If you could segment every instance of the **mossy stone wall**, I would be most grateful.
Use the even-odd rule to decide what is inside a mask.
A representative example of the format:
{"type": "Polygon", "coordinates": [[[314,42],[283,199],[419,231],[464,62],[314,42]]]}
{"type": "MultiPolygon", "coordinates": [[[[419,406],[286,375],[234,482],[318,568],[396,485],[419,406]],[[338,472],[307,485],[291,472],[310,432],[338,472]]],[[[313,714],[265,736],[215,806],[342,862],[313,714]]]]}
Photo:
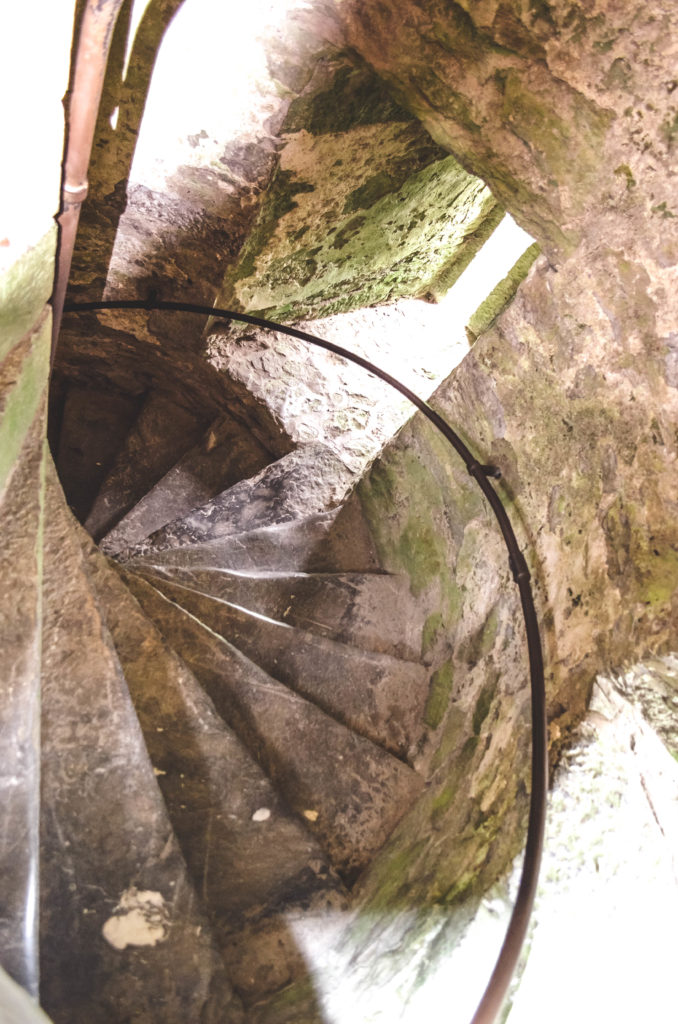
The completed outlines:
{"type": "Polygon", "coordinates": [[[483,182],[468,174],[457,161],[434,143],[426,131],[392,100],[379,81],[363,67],[354,66],[339,55],[320,63],[308,87],[291,106],[281,131],[284,142],[277,171],[235,267],[227,275],[222,296],[224,303],[284,320],[311,319],[413,296],[437,299],[446,293],[500,220],[503,212],[483,182]]]}

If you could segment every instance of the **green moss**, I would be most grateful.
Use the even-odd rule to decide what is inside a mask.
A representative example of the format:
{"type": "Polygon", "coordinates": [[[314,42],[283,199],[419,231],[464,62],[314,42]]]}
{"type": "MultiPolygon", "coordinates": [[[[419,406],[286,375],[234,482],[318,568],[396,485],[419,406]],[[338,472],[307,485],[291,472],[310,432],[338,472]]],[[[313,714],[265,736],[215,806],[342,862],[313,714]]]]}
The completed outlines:
{"type": "Polygon", "coordinates": [[[421,839],[397,848],[390,845],[385,848],[374,863],[370,871],[369,886],[373,894],[366,903],[364,909],[366,913],[386,910],[407,903],[412,870],[428,845],[428,838],[421,839]]]}
{"type": "Polygon", "coordinates": [[[634,178],[630,167],[626,164],[622,164],[615,168],[614,173],[617,176],[624,176],[626,179],[627,189],[633,189],[637,184],[634,178]]]}
{"type": "Polygon", "coordinates": [[[483,724],[489,713],[496,690],[496,679],[485,684],[476,702],[472,723],[473,732],[475,736],[479,735],[483,724]]]}
{"type": "Polygon", "coordinates": [[[672,150],[678,138],[678,112],[675,112],[666,118],[661,127],[663,137],[668,149],[672,150]]]}
{"type": "Polygon", "coordinates": [[[651,213],[659,215],[664,219],[674,219],[675,215],[668,207],[667,202],[665,201],[651,208],[651,213]]]}
{"type": "Polygon", "coordinates": [[[516,262],[506,276],[499,282],[488,296],[478,307],[469,319],[468,329],[475,338],[488,329],[494,321],[512,300],[520,284],[527,275],[532,265],[540,253],[540,246],[536,243],[532,243],[516,262]]]}
{"type": "Polygon", "coordinates": [[[564,103],[558,106],[532,91],[524,82],[519,73],[511,71],[503,75],[503,113],[506,120],[518,137],[534,149],[544,171],[555,177],[560,184],[568,184],[583,205],[588,197],[587,180],[600,174],[600,155],[606,133],[614,116],[612,112],[601,109],[578,93],[571,91],[562,94],[564,103]],[[566,116],[560,116],[555,109],[566,110],[566,116]]]}
{"type": "Polygon", "coordinates": [[[52,291],[54,274],[54,257],[56,245],[56,225],[52,225],[36,245],[21,255],[16,262],[0,276],[0,359],[1,361],[37,321],[52,291]]]}
{"type": "Polygon", "coordinates": [[[285,122],[284,131],[288,133],[305,130],[314,135],[345,132],[358,125],[411,121],[411,115],[396,103],[385,89],[381,81],[366,69],[346,64],[335,72],[330,84],[309,95],[297,98],[291,103],[285,122]]]}
{"type": "Polygon", "coordinates": [[[453,802],[457,791],[457,787],[451,784],[444,787],[436,796],[433,801],[431,808],[431,819],[433,824],[437,825],[449,807],[453,802]]]}
{"type": "Polygon", "coordinates": [[[314,191],[314,187],[311,183],[295,180],[294,172],[278,169],[263,205],[261,214],[243,250],[234,278],[238,280],[254,274],[258,256],[275,233],[279,221],[288,213],[297,207],[294,196],[314,191]]]}
{"type": "Polygon", "coordinates": [[[433,673],[430,684],[429,694],[424,713],[424,719],[429,728],[436,729],[441,723],[447,710],[452,689],[454,676],[453,663],[449,660],[433,673]]]}
{"type": "Polygon", "coordinates": [[[400,539],[397,550],[398,560],[410,579],[410,584],[413,595],[417,596],[434,580],[440,576],[445,566],[446,556],[445,544],[430,522],[423,521],[419,513],[414,513],[410,517],[400,539]]]}
{"type": "Polygon", "coordinates": [[[434,644],[442,628],[443,622],[443,615],[439,612],[433,612],[426,620],[422,630],[421,653],[423,658],[427,655],[434,644]]]}
{"type": "Polygon", "coordinates": [[[9,474],[16,460],[45,393],[48,378],[51,341],[51,316],[45,311],[38,327],[8,355],[0,367],[0,492],[4,489],[9,474]]]}
{"type": "MultiPolygon", "coordinates": [[[[400,297],[425,295],[437,298],[446,292],[465,268],[501,218],[503,212],[483,182],[467,174],[452,156],[440,160],[440,151],[417,126],[404,126],[402,130],[384,137],[383,148],[377,133],[371,144],[376,152],[373,168],[362,159],[351,161],[351,146],[365,148],[364,136],[338,138],[335,146],[344,159],[329,170],[332,142],[312,181],[299,182],[291,170],[279,172],[264,201],[254,229],[231,276],[231,287],[241,307],[280,319],[310,319],[395,300],[400,297]],[[296,196],[314,189],[319,193],[308,207],[296,196]],[[320,196],[326,196],[327,215],[318,214],[320,196]],[[365,179],[356,174],[354,164],[373,172],[365,179]],[[342,200],[343,212],[338,213],[337,201],[342,200]]],[[[302,136],[289,151],[307,178],[306,142],[302,136]]]]}

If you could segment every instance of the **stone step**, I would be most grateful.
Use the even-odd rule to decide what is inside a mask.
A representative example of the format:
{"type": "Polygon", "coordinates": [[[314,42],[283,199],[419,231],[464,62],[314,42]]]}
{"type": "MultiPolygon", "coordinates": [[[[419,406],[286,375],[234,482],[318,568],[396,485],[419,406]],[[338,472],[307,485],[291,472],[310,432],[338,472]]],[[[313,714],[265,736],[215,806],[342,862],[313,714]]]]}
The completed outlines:
{"type": "Polygon", "coordinates": [[[108,391],[74,385],[70,385],[66,394],[56,462],[60,478],[68,503],[79,520],[84,521],[113,462],[141,407],[141,399],[108,391]]]}
{"type": "Polygon", "coordinates": [[[104,552],[113,554],[136,544],[171,521],[186,514],[245,477],[255,474],[271,462],[272,456],[246,429],[225,412],[206,432],[199,443],[188,451],[102,540],[101,547],[104,552]]]}
{"type": "Polygon", "coordinates": [[[232,644],[268,674],[314,703],[338,721],[402,759],[411,760],[422,737],[424,725],[423,716],[428,690],[428,674],[421,665],[382,654],[369,652],[297,628],[167,580],[154,578],[150,582],[172,601],[183,607],[209,628],[232,644]]]}
{"type": "Polygon", "coordinates": [[[198,443],[207,426],[207,422],[177,404],[173,400],[159,392],[151,392],[118,453],[109,472],[98,493],[84,525],[94,539],[98,540],[114,527],[121,518],[144,497],[150,488],[168,472],[181,456],[198,443]]]}
{"type": "MultiPolygon", "coordinates": [[[[13,469],[0,493],[3,533],[0,548],[0,577],[3,582],[3,598],[0,619],[0,648],[4,654],[0,684],[0,965],[34,998],[38,998],[38,868],[40,793],[40,691],[42,558],[39,543],[44,512],[43,496],[45,405],[44,401],[28,431],[13,469]]],[[[6,428],[7,407],[0,409],[0,424],[6,428]]]]}
{"type": "Polygon", "coordinates": [[[222,537],[287,522],[325,511],[337,505],[345,496],[354,476],[339,458],[323,444],[308,444],[299,447],[266,467],[254,477],[242,480],[184,516],[169,523],[137,546],[134,553],[142,556],[150,551],[157,551],[216,540],[222,537]]]}
{"type": "Polygon", "coordinates": [[[47,491],[48,527],[45,537],[42,752],[41,903],[41,1003],[56,1024],[86,1021],[90,1024],[121,1024],[131,1020],[159,1024],[184,1024],[189,1021],[241,1023],[243,1008],[233,993],[209,927],[202,913],[171,827],[115,651],[88,578],[73,523],[53,477],[47,491]]]}
{"type": "Polygon", "coordinates": [[[172,580],[196,591],[216,597],[293,626],[373,652],[390,653],[399,658],[416,661],[421,655],[423,621],[413,601],[408,577],[384,573],[301,573],[251,572],[214,568],[164,568],[157,566],[153,574],[158,578],[172,580]]]}
{"type": "Polygon", "coordinates": [[[288,522],[228,536],[213,541],[134,556],[124,560],[132,568],[154,569],[172,567],[208,569],[220,568],[239,571],[294,572],[350,572],[367,573],[379,571],[377,555],[363,523],[355,513],[355,506],[351,505],[288,522]]]}
{"type": "Polygon", "coordinates": [[[126,572],[125,579],[143,607],[207,690],[219,713],[238,734],[294,810],[306,821],[346,883],[351,885],[376,853],[419,791],[423,780],[411,769],[372,742],[350,730],[264,672],[237,649],[141,579],[126,572]]]}
{"type": "Polygon", "coordinates": [[[286,806],[256,762],[216,712],[212,702],[188,668],[172,650],[104,557],[89,543],[87,566],[110,629],[162,792],[193,881],[207,911],[233,984],[247,1002],[290,982],[304,967],[285,925],[285,916],[302,908],[337,909],[346,906],[346,891],[330,868],[325,854],[305,825],[286,806]],[[270,957],[271,943],[276,945],[276,956],[270,957]]]}

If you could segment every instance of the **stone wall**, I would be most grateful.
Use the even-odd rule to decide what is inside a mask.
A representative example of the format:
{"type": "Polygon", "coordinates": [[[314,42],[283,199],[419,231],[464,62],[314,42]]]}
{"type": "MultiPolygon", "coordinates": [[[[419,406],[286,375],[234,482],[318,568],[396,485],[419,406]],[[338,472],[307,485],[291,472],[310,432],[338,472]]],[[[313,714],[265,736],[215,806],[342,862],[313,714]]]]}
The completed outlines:
{"type": "MultiPolygon", "coordinates": [[[[3,661],[0,708],[0,798],[8,828],[3,828],[0,846],[0,928],[2,949],[8,951],[2,966],[33,995],[37,994],[36,934],[37,918],[36,865],[25,856],[38,843],[39,775],[42,538],[45,416],[51,335],[51,310],[47,302],[52,290],[57,233],[53,217],[58,213],[64,122],[61,100],[67,88],[73,12],[73,0],[60,0],[41,12],[41,30],[36,32],[35,13],[30,7],[13,7],[6,30],[12,48],[3,49],[2,96],[22,97],[4,110],[4,135],[14,155],[7,153],[5,193],[12,201],[5,206],[0,234],[0,515],[2,519],[2,550],[0,556],[0,645],[3,661]]],[[[16,998],[7,990],[7,1003],[16,998]]]]}
{"type": "MultiPolygon", "coordinates": [[[[675,644],[678,606],[677,351],[678,206],[674,175],[675,61],[668,39],[668,5],[624,7],[598,2],[593,16],[572,5],[442,4],[432,1],[416,4],[347,3],[338,5],[350,40],[442,142],[469,168],[484,175],[515,217],[533,230],[544,251],[514,300],[435,395],[432,404],[456,427],[480,461],[497,464],[504,474],[498,486],[532,571],[544,636],[551,743],[554,759],[585,710],[596,673],[675,644]]],[[[359,495],[386,568],[409,574],[413,596],[425,616],[421,650],[433,669],[428,718],[434,734],[421,759],[433,773],[427,796],[392,841],[392,856],[376,867],[367,887],[368,907],[380,904],[387,880],[409,900],[453,900],[489,884],[517,847],[526,804],[528,717],[525,654],[519,610],[498,532],[487,508],[456,458],[417,416],[389,446],[359,486],[359,495]]]]}

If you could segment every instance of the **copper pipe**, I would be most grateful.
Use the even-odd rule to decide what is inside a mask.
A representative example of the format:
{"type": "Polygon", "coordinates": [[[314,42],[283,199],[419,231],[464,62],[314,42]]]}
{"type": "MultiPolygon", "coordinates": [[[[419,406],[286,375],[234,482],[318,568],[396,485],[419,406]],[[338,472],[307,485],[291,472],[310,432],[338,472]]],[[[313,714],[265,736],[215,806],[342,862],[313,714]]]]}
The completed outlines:
{"type": "Polygon", "coordinates": [[[53,318],[52,341],[52,362],[56,349],[81,207],[88,194],[87,176],[109,51],[115,25],[123,0],[88,0],[81,22],[69,110],[60,213],[57,219],[59,226],[59,243],[52,300],[53,318]]]}

